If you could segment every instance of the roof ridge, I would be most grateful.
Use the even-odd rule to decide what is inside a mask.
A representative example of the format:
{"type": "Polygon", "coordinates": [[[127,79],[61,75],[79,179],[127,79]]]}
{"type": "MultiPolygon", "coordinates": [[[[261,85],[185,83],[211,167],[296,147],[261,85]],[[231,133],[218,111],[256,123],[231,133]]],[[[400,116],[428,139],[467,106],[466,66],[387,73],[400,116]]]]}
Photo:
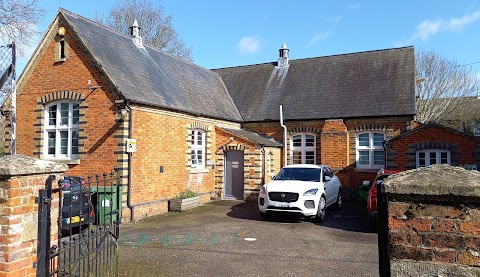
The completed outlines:
{"type": "MultiPolygon", "coordinates": [[[[337,54],[328,55],[324,56],[312,57],[297,59],[291,59],[288,61],[292,62],[295,62],[308,60],[321,59],[338,57],[343,56],[350,56],[379,52],[386,52],[402,50],[413,49],[414,48],[413,44],[412,46],[397,47],[393,48],[388,48],[373,50],[368,50],[364,51],[347,53],[337,54]]],[[[263,63],[253,64],[248,65],[232,66],[217,68],[211,69],[213,70],[217,70],[234,68],[249,67],[254,66],[269,65],[276,64],[276,62],[267,62],[263,63]]]]}

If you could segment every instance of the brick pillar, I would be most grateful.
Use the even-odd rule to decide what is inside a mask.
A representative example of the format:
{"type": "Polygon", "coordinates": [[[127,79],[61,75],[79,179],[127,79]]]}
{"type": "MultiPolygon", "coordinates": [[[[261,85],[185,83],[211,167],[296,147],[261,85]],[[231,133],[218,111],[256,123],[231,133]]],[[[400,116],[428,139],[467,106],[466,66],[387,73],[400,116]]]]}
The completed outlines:
{"type": "Polygon", "coordinates": [[[340,170],[349,165],[348,157],[349,155],[349,150],[348,145],[349,141],[347,129],[342,119],[336,119],[334,120],[326,120],[320,135],[321,139],[321,163],[329,166],[335,170],[340,170]]]}
{"type": "MultiPolygon", "coordinates": [[[[37,212],[38,206],[35,202],[39,189],[45,188],[45,183],[49,175],[56,175],[57,180],[61,178],[63,173],[68,169],[67,165],[37,159],[21,155],[0,157],[0,230],[1,234],[0,239],[0,276],[35,276],[35,270],[32,264],[36,261],[37,245],[38,216],[37,212]]],[[[58,214],[58,201],[55,212],[55,206],[51,208],[53,214],[58,214]]],[[[52,222],[56,222],[55,216],[52,216],[52,222]]],[[[52,228],[54,232],[59,231],[52,228]]],[[[53,224],[53,228],[57,225],[53,224]]]]}
{"type": "Polygon", "coordinates": [[[480,171],[468,171],[462,168],[445,165],[435,165],[430,167],[413,170],[401,173],[384,181],[385,191],[388,198],[388,226],[390,267],[392,276],[480,276],[480,171]]]}

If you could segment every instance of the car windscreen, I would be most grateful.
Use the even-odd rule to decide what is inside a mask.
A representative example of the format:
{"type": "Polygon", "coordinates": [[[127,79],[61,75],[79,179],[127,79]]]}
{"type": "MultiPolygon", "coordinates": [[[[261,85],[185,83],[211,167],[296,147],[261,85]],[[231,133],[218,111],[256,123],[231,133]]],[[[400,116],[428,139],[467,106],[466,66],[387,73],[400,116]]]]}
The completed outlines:
{"type": "Polygon", "coordinates": [[[294,180],[305,181],[320,182],[320,172],[321,172],[319,168],[284,168],[275,176],[274,180],[294,180]]]}

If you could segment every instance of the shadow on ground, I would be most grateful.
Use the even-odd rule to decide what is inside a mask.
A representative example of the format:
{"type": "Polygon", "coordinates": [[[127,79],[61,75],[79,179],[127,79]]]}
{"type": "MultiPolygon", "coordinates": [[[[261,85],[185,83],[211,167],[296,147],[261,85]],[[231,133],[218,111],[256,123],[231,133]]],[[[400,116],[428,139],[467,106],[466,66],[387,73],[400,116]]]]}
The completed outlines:
{"type": "MultiPolygon", "coordinates": [[[[352,200],[348,201],[345,201],[341,210],[336,210],[332,208],[327,208],[327,216],[324,222],[315,224],[331,228],[364,233],[375,233],[375,230],[370,227],[368,223],[368,215],[365,203],[357,200],[352,200]]],[[[275,214],[267,221],[260,216],[256,202],[243,202],[233,205],[227,201],[220,201],[215,203],[211,203],[211,205],[220,205],[225,206],[232,205],[230,210],[227,214],[227,216],[240,219],[261,221],[265,221],[287,223],[299,223],[307,221],[312,221],[308,218],[302,217],[288,212],[275,214]]]]}

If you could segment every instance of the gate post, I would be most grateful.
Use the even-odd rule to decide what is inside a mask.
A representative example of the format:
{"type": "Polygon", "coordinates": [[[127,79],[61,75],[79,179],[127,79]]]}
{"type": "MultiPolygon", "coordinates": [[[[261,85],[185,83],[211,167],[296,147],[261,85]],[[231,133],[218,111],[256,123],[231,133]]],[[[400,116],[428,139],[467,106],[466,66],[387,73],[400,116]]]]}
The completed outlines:
{"type": "Polygon", "coordinates": [[[38,229],[38,216],[36,200],[38,198],[40,190],[45,188],[45,182],[51,173],[59,176],[68,169],[68,165],[39,160],[34,158],[21,155],[12,155],[0,158],[0,223],[1,227],[0,256],[0,276],[36,276],[36,271],[35,267],[37,264],[36,248],[46,241],[38,241],[37,237],[38,229]]]}
{"type": "MultiPolygon", "coordinates": [[[[388,269],[392,276],[480,276],[480,171],[468,171],[462,168],[443,164],[399,173],[383,181],[384,193],[388,198],[388,205],[387,214],[382,216],[382,220],[388,223],[386,233],[388,239],[381,240],[379,248],[387,249],[389,264],[388,269]]],[[[379,265],[384,266],[384,262],[379,265]]]]}

